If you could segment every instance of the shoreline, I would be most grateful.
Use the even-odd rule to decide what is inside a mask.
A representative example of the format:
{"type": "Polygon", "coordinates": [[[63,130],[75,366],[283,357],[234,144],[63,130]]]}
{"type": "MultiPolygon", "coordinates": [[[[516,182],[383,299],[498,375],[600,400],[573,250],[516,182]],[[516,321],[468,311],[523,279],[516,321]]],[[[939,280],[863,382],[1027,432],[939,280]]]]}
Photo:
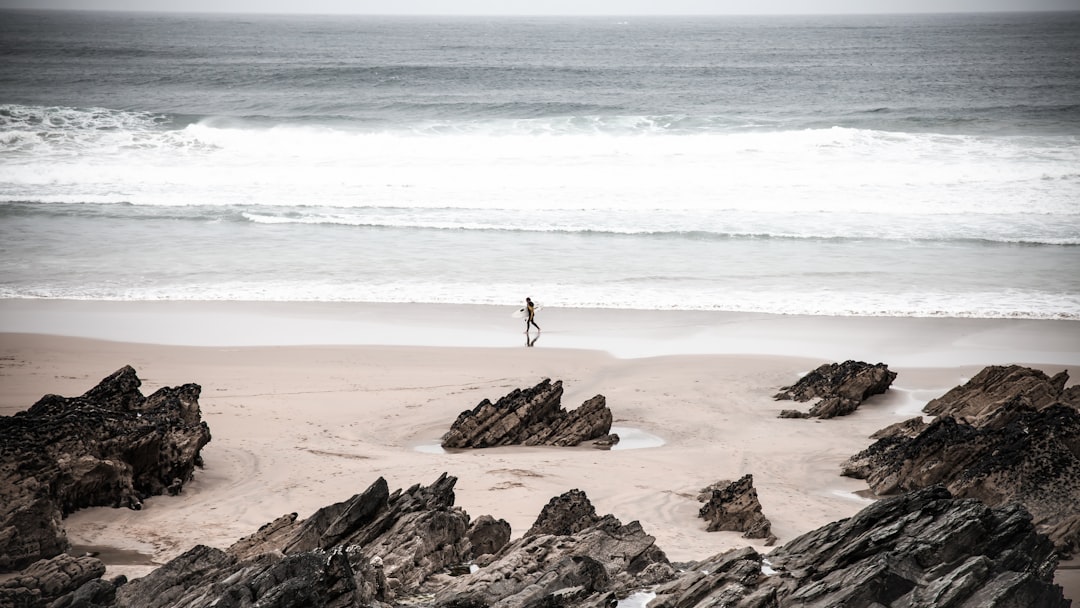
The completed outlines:
{"type": "Polygon", "coordinates": [[[1014,363],[1080,365],[1080,320],[1000,319],[933,317],[838,317],[704,311],[544,308],[536,316],[545,331],[531,333],[532,345],[522,330],[522,320],[512,316],[515,306],[314,302],[180,301],[125,301],[0,299],[0,333],[27,333],[176,346],[272,346],[339,345],[515,348],[530,345],[537,348],[601,351],[623,359],[678,355],[778,355],[835,360],[857,359],[923,367],[1014,363]]]}
{"type": "MultiPolygon", "coordinates": [[[[584,490],[598,511],[641,524],[673,562],[693,561],[748,544],[765,553],[771,548],[732,532],[706,532],[695,494],[708,484],[750,473],[779,544],[832,521],[851,516],[870,503],[865,482],[839,476],[841,462],[871,444],[870,433],[920,414],[921,407],[989,365],[1026,364],[1052,374],[1080,363],[1080,322],[1052,321],[843,317],[825,318],[709,313],[543,309],[536,320],[547,329],[530,349],[510,307],[232,303],[0,301],[0,416],[26,409],[45,394],[81,395],[124,364],[134,366],[143,382],[142,393],[190,382],[203,386],[199,405],[214,437],[202,452],[206,464],[178,496],[149,498],[141,512],[96,507],[71,514],[64,522],[73,545],[150,556],[158,565],[198,543],[224,548],[282,514],[296,512],[302,517],[361,491],[382,475],[393,489],[429,483],[445,471],[457,477],[457,504],[474,518],[486,514],[509,521],[517,538],[551,498],[574,488],[584,490]],[[615,425],[662,438],[663,445],[621,450],[507,447],[444,454],[416,449],[437,440],[461,411],[547,378],[564,381],[563,405],[570,410],[596,394],[605,394],[615,425]],[[899,374],[890,391],[866,401],[853,415],[825,421],[778,419],[780,409],[810,405],[772,400],[773,393],[819,365],[849,359],[884,362],[899,374]]],[[[1068,597],[1079,598],[1080,572],[1073,561],[1059,571],[1068,597]]],[[[141,576],[154,567],[122,564],[119,558],[106,575],[141,576]]]]}

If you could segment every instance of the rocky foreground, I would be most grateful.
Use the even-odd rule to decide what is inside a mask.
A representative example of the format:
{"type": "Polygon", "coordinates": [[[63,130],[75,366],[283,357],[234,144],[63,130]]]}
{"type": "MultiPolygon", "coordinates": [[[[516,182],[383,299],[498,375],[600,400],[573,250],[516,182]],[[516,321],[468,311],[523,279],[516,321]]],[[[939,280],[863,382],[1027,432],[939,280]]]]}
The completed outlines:
{"type": "Polygon", "coordinates": [[[653,589],[652,608],[724,606],[732,608],[867,606],[1022,608],[1063,608],[1070,605],[1052,579],[1057,560],[1052,543],[1036,532],[1027,513],[1020,505],[995,509],[973,499],[955,499],[941,486],[879,501],[851,518],[830,524],[786,543],[764,556],[750,548],[726,552],[694,564],[673,565],[638,522],[623,523],[612,515],[598,516],[584,493],[574,490],[551,501],[523,537],[511,542],[504,522],[486,516],[473,520],[453,503],[455,478],[444,474],[431,485],[390,492],[383,479],[346,501],[323,508],[305,520],[285,515],[224,551],[199,545],[142,578],[103,580],[97,559],[62,556],[38,564],[0,589],[0,601],[12,606],[163,608],[231,607],[360,607],[417,606],[439,608],[520,607],[609,607],[641,589],[653,589]]]}
{"type": "Polygon", "coordinates": [[[1069,375],[1064,372],[1052,378],[1038,370],[1017,366],[985,368],[969,382],[926,404],[924,411],[938,416],[930,423],[920,417],[885,428],[872,437],[878,441],[846,462],[842,474],[866,480],[877,495],[906,492],[940,484],[957,496],[978,499],[990,505],[1022,504],[1033,516],[1038,530],[1049,536],[1060,554],[1066,557],[1080,550],[1080,409],[1080,388],[1064,389],[1069,375]]]}
{"type": "MultiPolygon", "coordinates": [[[[1052,581],[1061,551],[1073,545],[1076,508],[1077,390],[1065,390],[1066,376],[1047,377],[1034,369],[990,368],[928,407],[941,408],[938,419],[928,424],[918,418],[883,430],[875,444],[849,462],[847,474],[863,474],[876,490],[894,492],[853,516],[795,538],[764,555],[751,548],[728,551],[691,564],[673,564],[641,524],[598,514],[584,492],[574,489],[551,499],[528,530],[515,539],[508,523],[490,514],[473,518],[454,504],[455,477],[445,473],[429,485],[391,491],[382,477],[352,497],[302,518],[295,513],[281,516],[224,550],[198,545],[141,579],[103,579],[104,567],[96,558],[61,555],[39,560],[0,585],[0,606],[73,608],[262,607],[592,608],[639,605],[643,597],[651,608],[911,607],[1062,608],[1072,605],[1052,581]]],[[[172,463],[183,447],[203,446],[210,433],[196,434],[179,444],[167,443],[165,430],[206,428],[197,418],[198,387],[191,385],[142,399],[134,373],[125,371],[75,401],[49,396],[33,407],[62,421],[65,407],[108,428],[114,419],[154,419],[150,429],[135,425],[135,434],[156,446],[157,462],[172,463]],[[158,406],[179,414],[178,420],[153,412],[158,406]],[[109,402],[118,414],[101,413],[98,402],[109,402]]],[[[735,482],[721,482],[703,490],[702,516],[713,526],[724,519],[747,531],[769,532],[749,476],[735,482]]],[[[558,420],[567,418],[557,401],[562,386],[547,382],[521,392],[490,421],[518,419],[519,430],[536,426],[536,420],[512,412],[539,404],[558,420]]],[[[116,485],[117,505],[136,506],[141,487],[177,487],[159,472],[154,484],[116,485]]],[[[5,460],[5,491],[21,485],[17,460],[5,460]]],[[[474,422],[492,404],[485,402],[458,418],[474,422]]],[[[9,427],[17,433],[41,433],[37,440],[60,439],[34,427],[9,427]]],[[[472,425],[475,437],[509,437],[472,425]]],[[[98,430],[67,429],[90,434],[87,442],[103,441],[98,430]]],[[[25,450],[18,453],[36,473],[33,456],[25,450]]],[[[49,497],[32,475],[26,484],[49,497]]],[[[99,487],[86,480],[76,487],[99,487]]]]}
{"type": "Polygon", "coordinates": [[[139,508],[148,496],[179,493],[201,462],[200,451],[210,440],[210,428],[202,421],[198,401],[201,389],[195,384],[160,389],[148,397],[139,392],[140,380],[129,365],[112,374],[82,396],[69,398],[48,394],[24,412],[0,418],[0,572],[21,569],[42,558],[57,556],[69,547],[61,519],[79,508],[94,506],[139,508]]]}

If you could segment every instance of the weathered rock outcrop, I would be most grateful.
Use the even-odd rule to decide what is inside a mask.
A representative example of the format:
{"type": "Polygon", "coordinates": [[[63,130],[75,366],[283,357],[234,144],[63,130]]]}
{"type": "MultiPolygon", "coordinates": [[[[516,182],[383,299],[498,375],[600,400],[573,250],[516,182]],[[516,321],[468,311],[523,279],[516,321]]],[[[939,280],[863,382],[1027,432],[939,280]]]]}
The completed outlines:
{"type": "Polygon", "coordinates": [[[342,545],[329,551],[320,549],[294,554],[266,553],[247,560],[240,560],[227,552],[214,548],[198,545],[142,578],[136,579],[116,589],[116,601],[111,606],[137,608],[234,608],[255,606],[271,608],[288,608],[305,606],[346,607],[371,606],[385,591],[385,585],[380,586],[381,567],[374,563],[359,563],[359,558],[342,545]]]}
{"type": "Polygon", "coordinates": [[[585,493],[578,489],[573,489],[559,496],[551,498],[524,536],[550,535],[569,536],[598,523],[601,519],[585,493]]]}
{"type": "Polygon", "coordinates": [[[58,555],[69,547],[61,519],[77,509],[93,506],[140,508],[143,500],[152,495],[179,493],[201,461],[200,451],[210,439],[210,430],[202,420],[198,400],[201,389],[195,384],[160,389],[148,397],[142,395],[135,370],[126,365],[80,397],[68,398],[48,394],[27,410],[8,417],[0,417],[0,571],[18,570],[40,559],[58,555]]]}
{"type": "Polygon", "coordinates": [[[586,441],[603,437],[610,432],[612,417],[603,395],[597,395],[570,412],[561,407],[562,382],[545,379],[532,388],[516,389],[493,404],[486,398],[472,409],[462,412],[442,439],[442,448],[483,448],[508,445],[537,445],[574,446],[586,441]]]}
{"type": "Polygon", "coordinates": [[[766,558],[749,548],[724,553],[694,565],[675,580],[659,586],[649,608],[703,608],[710,605],[732,608],[798,607],[803,608],[897,606],[912,608],[978,607],[983,608],[1065,608],[1071,604],[1052,581],[1057,561],[1052,545],[1035,531],[1026,510],[1017,505],[994,509],[973,499],[953,499],[945,488],[937,486],[874,503],[851,518],[830,524],[797,538],[772,551],[766,558]]]}
{"type": "MultiPolygon", "coordinates": [[[[611,515],[597,517],[585,494],[576,491],[550,502],[532,528],[538,532],[508,544],[509,527],[504,521],[485,516],[470,524],[467,513],[453,506],[455,478],[443,474],[433,485],[389,493],[383,478],[349,500],[321,509],[303,521],[291,513],[267,524],[225,551],[198,545],[145,577],[128,582],[79,579],[58,591],[76,589],[59,598],[57,606],[69,606],[79,594],[95,593],[96,603],[86,605],[124,608],[285,607],[315,606],[369,608],[402,604],[440,606],[606,605],[606,598],[672,578],[674,571],[652,537],[636,522],[624,525],[611,515]],[[484,567],[470,573],[466,565],[473,559],[484,567]],[[574,530],[567,534],[542,532],[574,530]]],[[[35,608],[47,603],[19,604],[35,608]]]]}
{"type": "Polygon", "coordinates": [[[977,418],[995,412],[1004,405],[1019,400],[1035,409],[1042,409],[1054,404],[1065,404],[1080,408],[1080,385],[1065,389],[1069,376],[1065,370],[1051,377],[1040,370],[1013,365],[1009,366],[988,366],[963,385],[955,387],[942,396],[927,403],[923,410],[927,414],[939,416],[946,415],[968,418],[977,418]]]}
{"type": "MultiPolygon", "coordinates": [[[[14,577],[0,584],[0,606],[19,606],[32,607],[49,605],[65,596],[75,599],[82,599],[98,604],[110,603],[113,599],[115,585],[101,580],[106,568],[101,561],[92,557],[74,557],[63,553],[51,558],[39,560],[20,572],[14,577]],[[81,593],[76,597],[75,593],[81,589],[81,593]]],[[[58,608],[73,604],[69,603],[55,603],[58,608]]]]}
{"type": "Polygon", "coordinates": [[[1070,406],[1054,405],[1037,411],[1017,399],[982,418],[979,426],[959,421],[951,416],[940,417],[913,436],[900,432],[882,437],[868,448],[851,458],[841,470],[844,475],[866,480],[872,489],[880,495],[909,491],[935,484],[943,484],[957,496],[977,498],[993,506],[1019,501],[1031,512],[1039,529],[1050,537],[1064,556],[1080,550],[1080,449],[1080,412],[1070,406]]]}
{"type": "Polygon", "coordinates": [[[434,605],[458,608],[488,606],[495,608],[513,608],[525,606],[605,606],[616,597],[637,589],[671,579],[674,570],[652,536],[646,534],[638,522],[623,524],[611,514],[599,517],[583,492],[573,490],[551,500],[523,538],[506,546],[476,572],[456,578],[436,593],[434,605]]]}
{"type": "Polygon", "coordinates": [[[1047,401],[1066,394],[1059,379],[1051,383],[1046,377],[1009,368],[987,368],[968,384],[963,392],[952,389],[949,400],[939,399],[934,411],[968,412],[966,418],[944,414],[928,424],[917,418],[878,432],[874,444],[847,460],[841,474],[866,480],[876,494],[887,495],[942,484],[958,497],[976,498],[996,507],[1018,501],[1032,514],[1038,530],[1048,535],[1063,556],[1080,551],[1080,450],[1080,412],[1073,405],[1047,401]],[[998,380],[1006,377],[1018,380],[1012,389],[998,380]],[[989,387],[986,394],[974,389],[973,385],[989,387]],[[1010,400],[998,403],[997,396],[1008,395],[1010,400]],[[1058,387],[1048,393],[1047,386],[1058,387]]]}
{"type": "Polygon", "coordinates": [[[512,531],[510,524],[501,518],[497,520],[489,515],[482,515],[473,522],[467,534],[470,544],[470,554],[473,559],[477,559],[485,555],[495,554],[509,542],[512,531]]]}
{"type": "Polygon", "coordinates": [[[816,398],[820,400],[812,406],[807,414],[796,410],[782,410],[780,418],[828,418],[850,414],[864,401],[871,396],[884,393],[890,386],[896,375],[883,363],[871,364],[849,360],[839,364],[825,364],[804,376],[794,385],[782,388],[773,398],[777,400],[792,400],[803,402],[816,398]]]}
{"type": "Polygon", "coordinates": [[[107,581],[98,577],[103,569],[96,559],[63,557],[39,564],[0,587],[0,601],[18,607],[270,608],[318,606],[340,608],[388,608],[395,605],[444,608],[525,607],[608,608],[636,589],[654,588],[657,596],[649,608],[725,606],[733,608],[868,606],[1017,608],[1033,606],[1063,608],[1069,605],[1052,581],[1057,559],[1050,541],[1035,532],[1029,514],[1019,505],[993,509],[974,499],[955,499],[940,485],[877,502],[852,517],[800,536],[764,557],[750,547],[717,555],[678,573],[636,521],[624,525],[612,515],[599,517],[583,493],[574,490],[549,502],[527,535],[492,552],[488,543],[472,544],[471,533],[503,527],[496,519],[480,518],[470,527],[466,513],[452,506],[454,478],[443,475],[433,485],[389,493],[382,478],[362,493],[301,520],[291,514],[273,521],[225,551],[199,545],[140,579],[107,581]],[[472,555],[474,568],[462,567],[472,555]]]}
{"type": "Polygon", "coordinates": [[[747,474],[735,482],[727,480],[721,481],[704,488],[698,497],[699,501],[705,503],[699,511],[699,516],[708,522],[707,531],[730,531],[743,532],[744,538],[757,539],[766,539],[766,544],[770,545],[776,541],[776,537],[771,533],[771,523],[763,513],[751,474],[747,474]]]}
{"type": "Polygon", "coordinates": [[[430,486],[418,485],[391,493],[382,477],[361,493],[345,501],[322,508],[303,521],[292,514],[281,517],[223,551],[200,545],[145,577],[130,582],[117,590],[116,607],[148,608],[220,606],[374,606],[417,591],[427,578],[471,559],[469,515],[453,505],[456,478],[443,474],[430,486]]]}

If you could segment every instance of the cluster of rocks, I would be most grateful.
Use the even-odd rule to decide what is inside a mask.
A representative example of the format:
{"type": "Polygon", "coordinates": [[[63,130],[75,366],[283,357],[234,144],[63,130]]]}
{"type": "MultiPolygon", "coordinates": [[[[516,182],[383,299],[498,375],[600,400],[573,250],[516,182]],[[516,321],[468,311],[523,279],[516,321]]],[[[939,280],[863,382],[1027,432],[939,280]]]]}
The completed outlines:
{"type": "Polygon", "coordinates": [[[201,419],[198,401],[201,389],[195,384],[160,389],[148,397],[139,392],[140,381],[134,369],[126,365],[80,397],[68,398],[48,394],[28,409],[13,416],[0,417],[0,572],[21,569],[40,559],[58,555],[70,547],[61,520],[77,509],[93,506],[140,508],[144,499],[154,495],[179,493],[201,463],[200,451],[210,440],[210,429],[201,419]]]}
{"type": "Polygon", "coordinates": [[[597,395],[570,412],[561,407],[562,382],[545,379],[531,388],[514,390],[494,403],[485,399],[471,410],[466,410],[459,415],[441,441],[442,448],[482,448],[510,445],[528,445],[575,446],[590,440],[599,440],[601,444],[608,447],[619,441],[617,435],[610,435],[612,415],[603,395],[597,395]]]}
{"type": "Polygon", "coordinates": [[[1034,531],[1029,514],[1019,505],[994,509],[975,499],[955,499],[941,486],[879,501],[856,515],[801,536],[763,556],[751,548],[728,551],[693,564],[673,565],[637,521],[624,524],[612,515],[599,516],[583,492],[573,490],[550,501],[524,536],[511,542],[508,525],[487,515],[474,521],[453,503],[455,478],[444,474],[431,485],[390,492],[383,478],[349,500],[321,509],[305,520],[286,514],[224,551],[199,545],[140,579],[101,580],[102,566],[93,558],[58,557],[32,566],[39,576],[22,575],[0,587],[0,603],[13,606],[181,608],[294,607],[386,608],[400,606],[441,608],[610,607],[640,589],[654,590],[650,608],[725,606],[734,608],[872,606],[1021,608],[1031,606],[1066,608],[1069,604],[1052,580],[1057,559],[1051,542],[1034,531]],[[79,560],[75,576],[58,574],[72,567],[79,560]]]}
{"type": "Polygon", "coordinates": [[[796,384],[782,388],[773,398],[777,400],[793,400],[801,402],[818,399],[808,412],[791,409],[782,410],[780,418],[831,418],[852,413],[864,401],[871,396],[884,393],[891,385],[897,374],[882,363],[872,364],[849,360],[842,363],[824,364],[801,378],[796,384]]]}
{"type": "Polygon", "coordinates": [[[794,539],[764,556],[749,548],[726,552],[694,565],[676,579],[658,586],[648,608],[703,608],[711,606],[746,608],[800,607],[805,608],[900,606],[915,608],[965,607],[996,608],[1065,608],[1072,603],[1064,598],[1061,588],[1051,583],[1058,560],[1049,541],[1035,532],[1028,515],[1019,505],[995,509],[973,499],[955,499],[941,486],[875,502],[852,517],[825,526],[794,539]]]}
{"type": "Polygon", "coordinates": [[[35,572],[50,572],[47,576],[32,576],[29,571],[0,588],[0,599],[26,606],[71,605],[76,595],[89,601],[80,605],[150,608],[220,606],[298,607],[303,606],[379,607],[403,604],[438,606],[514,606],[541,605],[555,596],[566,602],[622,593],[672,578],[675,569],[637,522],[623,525],[614,515],[598,516],[585,494],[575,490],[550,501],[525,536],[511,543],[509,524],[486,515],[474,521],[454,503],[454,477],[443,474],[433,484],[390,492],[383,478],[349,500],[321,509],[303,521],[294,514],[282,516],[224,551],[199,545],[140,579],[102,581],[100,561],[81,557],[93,566],[86,575],[58,581],[57,572],[69,567],[75,558],[63,556],[34,565],[35,572]],[[33,592],[39,603],[14,600],[30,598],[33,592]]]}
{"type": "MultiPolygon", "coordinates": [[[[873,447],[849,461],[848,474],[865,476],[878,493],[894,492],[853,516],[802,535],[764,555],[749,547],[722,553],[696,563],[672,564],[639,522],[624,523],[612,515],[599,515],[583,491],[571,490],[550,500],[530,528],[515,541],[509,523],[486,514],[474,519],[454,504],[456,478],[444,473],[430,485],[392,491],[382,477],[350,499],[324,507],[305,519],[286,513],[224,550],[198,545],[139,580],[103,579],[104,567],[97,558],[60,555],[37,561],[0,585],[0,605],[21,608],[307,607],[376,608],[407,606],[438,608],[610,608],[642,588],[651,590],[650,608],[757,608],[857,606],[1063,608],[1072,604],[1052,582],[1061,549],[1075,542],[1078,429],[1076,389],[1065,390],[1067,375],[1051,377],[1025,368],[989,368],[970,382],[926,406],[940,417],[929,425],[918,418],[882,431],[873,447]]],[[[149,427],[137,427],[133,435],[154,440],[159,462],[210,439],[199,418],[195,384],[142,398],[134,372],[122,372],[75,401],[47,397],[33,407],[63,424],[65,407],[107,428],[147,417],[157,421],[149,427]],[[165,448],[166,429],[190,428],[206,432],[165,448]],[[107,416],[89,402],[112,403],[107,416]],[[154,411],[160,407],[175,411],[178,421],[154,411]]],[[[511,436],[571,441],[566,423],[558,433],[524,432],[538,424],[537,410],[561,420],[571,417],[557,406],[562,384],[544,381],[532,389],[511,393],[502,407],[485,402],[458,417],[472,448],[498,444],[511,436]]],[[[701,515],[712,529],[738,529],[753,539],[771,537],[750,474],[734,482],[721,482],[703,489],[701,515]]],[[[5,463],[27,461],[30,472],[42,470],[25,450],[9,460],[7,438],[46,431],[1,426],[5,463]]],[[[136,474],[118,495],[139,497],[147,482],[136,474]]],[[[86,444],[121,443],[120,439],[83,430],[86,444]]],[[[144,442],[122,453],[150,461],[144,442]]],[[[165,471],[187,480],[192,469],[174,468],[165,471]]],[[[156,489],[174,485],[159,473],[156,489]]],[[[75,488],[97,487],[85,480],[75,488]]],[[[3,529],[8,539],[16,522],[3,529]]],[[[2,468],[7,477],[19,468],[2,468]]],[[[122,459],[133,472],[141,468],[122,459]]]]}
{"type": "Polygon", "coordinates": [[[430,605],[442,607],[605,606],[635,590],[669,580],[675,575],[675,570],[663,552],[637,521],[624,524],[611,514],[599,516],[583,491],[572,490],[549,501],[523,538],[504,546],[498,553],[475,560],[476,570],[468,575],[455,578],[436,592],[430,605]]]}
{"type": "Polygon", "coordinates": [[[107,582],[101,578],[105,573],[106,567],[100,560],[89,556],[75,557],[62,553],[54,557],[39,560],[10,579],[0,583],[0,606],[26,608],[52,605],[58,608],[110,605],[115,599],[115,588],[128,580],[122,576],[107,582]]]}
{"type": "Polygon", "coordinates": [[[925,405],[924,412],[938,416],[929,424],[920,417],[887,427],[872,436],[876,443],[850,458],[841,471],[845,475],[865,480],[878,495],[901,493],[941,484],[957,496],[978,499],[993,506],[1019,502],[1033,515],[1038,529],[1050,537],[1060,554],[1067,557],[1080,549],[1080,387],[1064,388],[1069,375],[1063,372],[1051,378],[1039,370],[1016,366],[990,366],[962,385],[925,405]]]}
{"type": "Polygon", "coordinates": [[[743,537],[751,539],[764,539],[767,546],[775,543],[776,538],[771,532],[771,523],[764,515],[756,490],[753,485],[753,476],[748,474],[735,481],[723,480],[702,489],[698,497],[699,502],[705,503],[699,511],[699,516],[708,522],[707,531],[728,531],[743,532],[743,537]]]}

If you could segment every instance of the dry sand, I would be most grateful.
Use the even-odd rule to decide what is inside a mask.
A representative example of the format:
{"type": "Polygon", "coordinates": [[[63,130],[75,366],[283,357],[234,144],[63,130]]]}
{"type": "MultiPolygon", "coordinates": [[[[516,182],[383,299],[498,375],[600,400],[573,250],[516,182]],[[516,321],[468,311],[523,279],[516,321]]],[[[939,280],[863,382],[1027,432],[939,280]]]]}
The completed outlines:
{"type": "MultiPolygon", "coordinates": [[[[1065,321],[781,317],[715,313],[543,310],[537,318],[546,331],[531,349],[507,309],[491,307],[209,303],[104,303],[0,300],[0,379],[0,415],[26,409],[46,392],[75,397],[127,363],[143,378],[143,393],[194,381],[202,386],[201,407],[214,439],[203,451],[205,465],[179,496],[150,498],[141,512],[97,507],[70,515],[65,526],[74,545],[104,549],[110,573],[138,576],[198,543],[223,548],[280,515],[295,511],[302,517],[363,490],[381,475],[393,489],[429,483],[444,471],[458,477],[457,504],[474,517],[487,513],[510,522],[516,538],[526,530],[549,499],[573,488],[584,490],[599,512],[639,522],[673,561],[694,561],[736,546],[766,547],[732,532],[706,533],[695,494],[706,485],[750,473],[779,542],[854,513],[868,504],[865,482],[839,476],[840,463],[869,444],[868,435],[886,425],[917,415],[926,401],[967,380],[986,364],[1024,363],[1054,373],[1080,361],[1080,323],[1065,321]],[[596,394],[604,394],[618,426],[661,438],[664,445],[605,451],[589,448],[502,448],[441,454],[437,442],[459,412],[545,378],[564,381],[564,405],[571,409],[596,394]],[[888,394],[870,399],[852,416],[826,421],[778,419],[776,414],[793,403],[772,401],[771,395],[817,365],[851,358],[887,363],[899,374],[888,394]]],[[[1076,571],[1062,571],[1061,579],[1076,598],[1076,571]]]]}

